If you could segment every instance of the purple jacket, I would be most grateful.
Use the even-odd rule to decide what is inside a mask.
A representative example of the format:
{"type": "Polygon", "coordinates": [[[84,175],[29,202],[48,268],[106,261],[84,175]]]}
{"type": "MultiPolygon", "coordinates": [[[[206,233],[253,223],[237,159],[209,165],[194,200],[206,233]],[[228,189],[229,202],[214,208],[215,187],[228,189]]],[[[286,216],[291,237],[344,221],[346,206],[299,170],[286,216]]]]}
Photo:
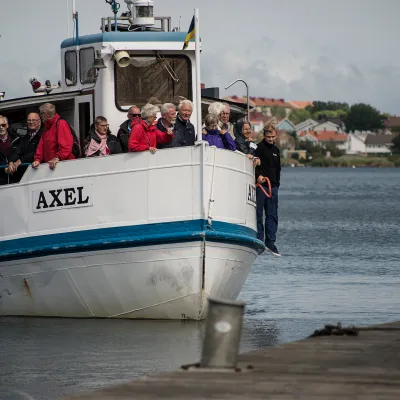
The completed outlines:
{"type": "Polygon", "coordinates": [[[217,148],[226,149],[234,151],[236,150],[236,146],[234,141],[232,137],[231,137],[229,133],[221,134],[219,130],[208,130],[207,133],[202,135],[202,139],[207,141],[208,142],[210,146],[216,146],[217,148]]]}

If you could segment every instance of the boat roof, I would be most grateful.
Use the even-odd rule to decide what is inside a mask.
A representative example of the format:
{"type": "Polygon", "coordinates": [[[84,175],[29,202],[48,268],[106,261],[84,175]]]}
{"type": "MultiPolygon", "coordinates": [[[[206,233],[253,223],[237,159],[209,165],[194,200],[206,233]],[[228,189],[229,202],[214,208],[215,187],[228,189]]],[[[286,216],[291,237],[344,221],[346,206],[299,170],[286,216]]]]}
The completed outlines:
{"type": "MultiPolygon", "coordinates": [[[[79,36],[79,45],[85,45],[97,43],[112,42],[180,42],[184,43],[187,33],[183,32],[161,32],[141,31],[139,32],[108,32],[79,36]]],[[[61,44],[61,49],[76,46],[76,38],[67,38],[61,44]]]]}

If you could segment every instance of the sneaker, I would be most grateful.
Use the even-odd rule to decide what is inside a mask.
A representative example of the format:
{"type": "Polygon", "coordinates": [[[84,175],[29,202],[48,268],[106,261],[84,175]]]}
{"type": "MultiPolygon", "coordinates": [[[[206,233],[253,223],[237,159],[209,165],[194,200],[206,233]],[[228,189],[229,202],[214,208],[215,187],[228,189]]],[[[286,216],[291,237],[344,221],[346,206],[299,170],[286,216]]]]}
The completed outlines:
{"type": "Polygon", "coordinates": [[[270,245],[265,247],[270,251],[270,252],[276,256],[280,257],[281,255],[278,250],[276,246],[273,244],[270,245]]]}

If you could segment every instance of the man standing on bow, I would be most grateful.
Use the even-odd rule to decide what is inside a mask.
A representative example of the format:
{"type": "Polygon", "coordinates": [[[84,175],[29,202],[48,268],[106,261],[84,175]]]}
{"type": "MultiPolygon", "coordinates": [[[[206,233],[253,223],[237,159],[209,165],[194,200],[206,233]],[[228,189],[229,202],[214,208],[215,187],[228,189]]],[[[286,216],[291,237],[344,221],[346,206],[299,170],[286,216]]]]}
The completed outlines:
{"type": "Polygon", "coordinates": [[[260,159],[261,165],[256,166],[255,174],[257,184],[262,185],[263,189],[257,185],[256,191],[257,215],[257,223],[258,239],[264,241],[266,248],[277,256],[281,256],[275,244],[278,225],[278,191],[280,184],[280,175],[281,171],[280,152],[278,148],[274,143],[277,135],[275,127],[271,125],[267,125],[264,129],[264,137],[263,141],[259,143],[254,155],[260,159]],[[267,197],[265,193],[270,191],[267,183],[267,177],[271,185],[271,198],[267,197]],[[265,225],[264,227],[263,215],[265,211],[265,225]]]}

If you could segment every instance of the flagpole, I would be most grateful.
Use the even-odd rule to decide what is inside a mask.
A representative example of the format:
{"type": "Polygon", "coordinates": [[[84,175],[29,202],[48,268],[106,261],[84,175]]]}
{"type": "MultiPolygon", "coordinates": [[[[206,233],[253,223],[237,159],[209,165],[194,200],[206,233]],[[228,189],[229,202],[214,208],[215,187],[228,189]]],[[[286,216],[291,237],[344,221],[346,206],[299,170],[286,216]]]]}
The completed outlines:
{"type": "Polygon", "coordinates": [[[197,123],[196,127],[197,135],[197,141],[202,141],[202,118],[201,95],[201,87],[200,54],[200,40],[199,17],[199,9],[195,7],[194,11],[195,27],[195,59],[196,81],[196,105],[197,123]]]}

